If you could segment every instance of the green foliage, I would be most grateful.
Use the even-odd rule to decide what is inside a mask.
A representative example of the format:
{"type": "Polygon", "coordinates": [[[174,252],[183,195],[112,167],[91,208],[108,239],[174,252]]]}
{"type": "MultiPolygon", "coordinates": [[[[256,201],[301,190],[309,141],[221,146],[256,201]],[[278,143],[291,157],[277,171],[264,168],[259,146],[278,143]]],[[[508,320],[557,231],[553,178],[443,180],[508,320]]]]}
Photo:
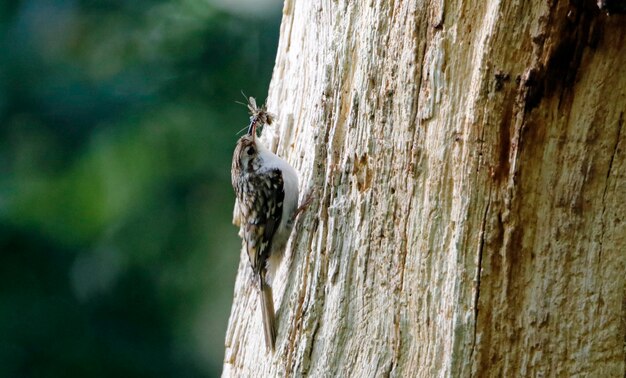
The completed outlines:
{"type": "Polygon", "coordinates": [[[2,2],[0,11],[0,231],[0,376],[66,377],[157,376],[193,377],[218,375],[222,364],[224,335],[229,313],[240,245],[236,230],[230,223],[234,199],[230,183],[230,160],[237,132],[247,124],[247,110],[239,104],[242,89],[262,100],[267,90],[276,51],[280,7],[274,6],[268,17],[235,15],[199,0],[157,1],[34,0],[2,2]]]}

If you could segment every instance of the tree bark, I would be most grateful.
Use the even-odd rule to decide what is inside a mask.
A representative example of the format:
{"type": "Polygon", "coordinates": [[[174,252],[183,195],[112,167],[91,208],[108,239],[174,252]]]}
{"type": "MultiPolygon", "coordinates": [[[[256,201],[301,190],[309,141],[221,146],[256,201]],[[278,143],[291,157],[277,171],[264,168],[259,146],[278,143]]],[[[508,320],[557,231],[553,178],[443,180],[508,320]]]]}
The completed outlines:
{"type": "Polygon", "coordinates": [[[277,126],[267,127],[262,139],[293,164],[300,175],[301,195],[314,188],[317,197],[297,223],[274,288],[278,327],[276,353],[268,354],[264,348],[258,296],[250,282],[247,257],[242,255],[226,343],[224,376],[560,376],[625,376],[626,298],[626,183],[624,113],[626,109],[626,16],[604,14],[593,1],[300,1],[285,1],[278,53],[269,94],[269,110],[278,115],[277,126]]]}

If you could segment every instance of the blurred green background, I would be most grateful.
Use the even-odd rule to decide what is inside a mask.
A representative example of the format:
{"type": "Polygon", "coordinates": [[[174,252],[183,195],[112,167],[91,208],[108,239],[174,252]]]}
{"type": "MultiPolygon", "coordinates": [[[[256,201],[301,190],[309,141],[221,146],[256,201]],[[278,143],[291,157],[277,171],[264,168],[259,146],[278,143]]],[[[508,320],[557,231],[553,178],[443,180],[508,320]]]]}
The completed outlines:
{"type": "Polygon", "coordinates": [[[282,5],[280,1],[188,0],[47,0],[13,1],[0,1],[0,377],[211,377],[221,373],[224,340],[239,257],[240,242],[231,220],[234,197],[230,182],[230,162],[237,132],[248,124],[247,109],[234,101],[243,101],[241,90],[264,102],[275,57],[282,5]]]}

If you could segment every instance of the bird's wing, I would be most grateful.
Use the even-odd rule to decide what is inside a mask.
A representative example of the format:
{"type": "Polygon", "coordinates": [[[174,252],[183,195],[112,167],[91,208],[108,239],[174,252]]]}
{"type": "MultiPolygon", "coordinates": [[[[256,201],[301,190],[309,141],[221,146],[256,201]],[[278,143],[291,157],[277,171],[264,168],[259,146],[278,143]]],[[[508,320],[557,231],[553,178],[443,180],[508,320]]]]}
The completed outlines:
{"type": "Polygon", "coordinates": [[[244,201],[249,212],[245,217],[246,221],[244,225],[244,236],[246,243],[246,247],[251,264],[255,273],[260,273],[264,276],[274,234],[281,221],[284,197],[284,189],[282,173],[277,168],[255,176],[249,180],[250,184],[248,188],[242,192],[242,201],[244,201]]]}

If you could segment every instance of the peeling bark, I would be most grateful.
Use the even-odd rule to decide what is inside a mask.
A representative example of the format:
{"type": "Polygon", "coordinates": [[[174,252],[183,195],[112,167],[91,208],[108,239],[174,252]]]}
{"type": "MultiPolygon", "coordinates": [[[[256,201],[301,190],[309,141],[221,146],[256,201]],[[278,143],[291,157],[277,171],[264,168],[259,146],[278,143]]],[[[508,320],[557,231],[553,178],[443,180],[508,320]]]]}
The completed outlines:
{"type": "Polygon", "coordinates": [[[626,107],[626,16],[605,14],[594,1],[454,2],[433,1],[301,2],[287,0],[284,6],[279,48],[269,95],[269,110],[278,115],[277,126],[264,129],[263,140],[298,169],[303,193],[314,188],[317,198],[298,221],[274,290],[279,329],[275,354],[265,353],[257,295],[247,280],[247,257],[242,256],[226,343],[224,375],[241,376],[625,376],[626,301],[626,189],[623,124],[626,107]]]}

